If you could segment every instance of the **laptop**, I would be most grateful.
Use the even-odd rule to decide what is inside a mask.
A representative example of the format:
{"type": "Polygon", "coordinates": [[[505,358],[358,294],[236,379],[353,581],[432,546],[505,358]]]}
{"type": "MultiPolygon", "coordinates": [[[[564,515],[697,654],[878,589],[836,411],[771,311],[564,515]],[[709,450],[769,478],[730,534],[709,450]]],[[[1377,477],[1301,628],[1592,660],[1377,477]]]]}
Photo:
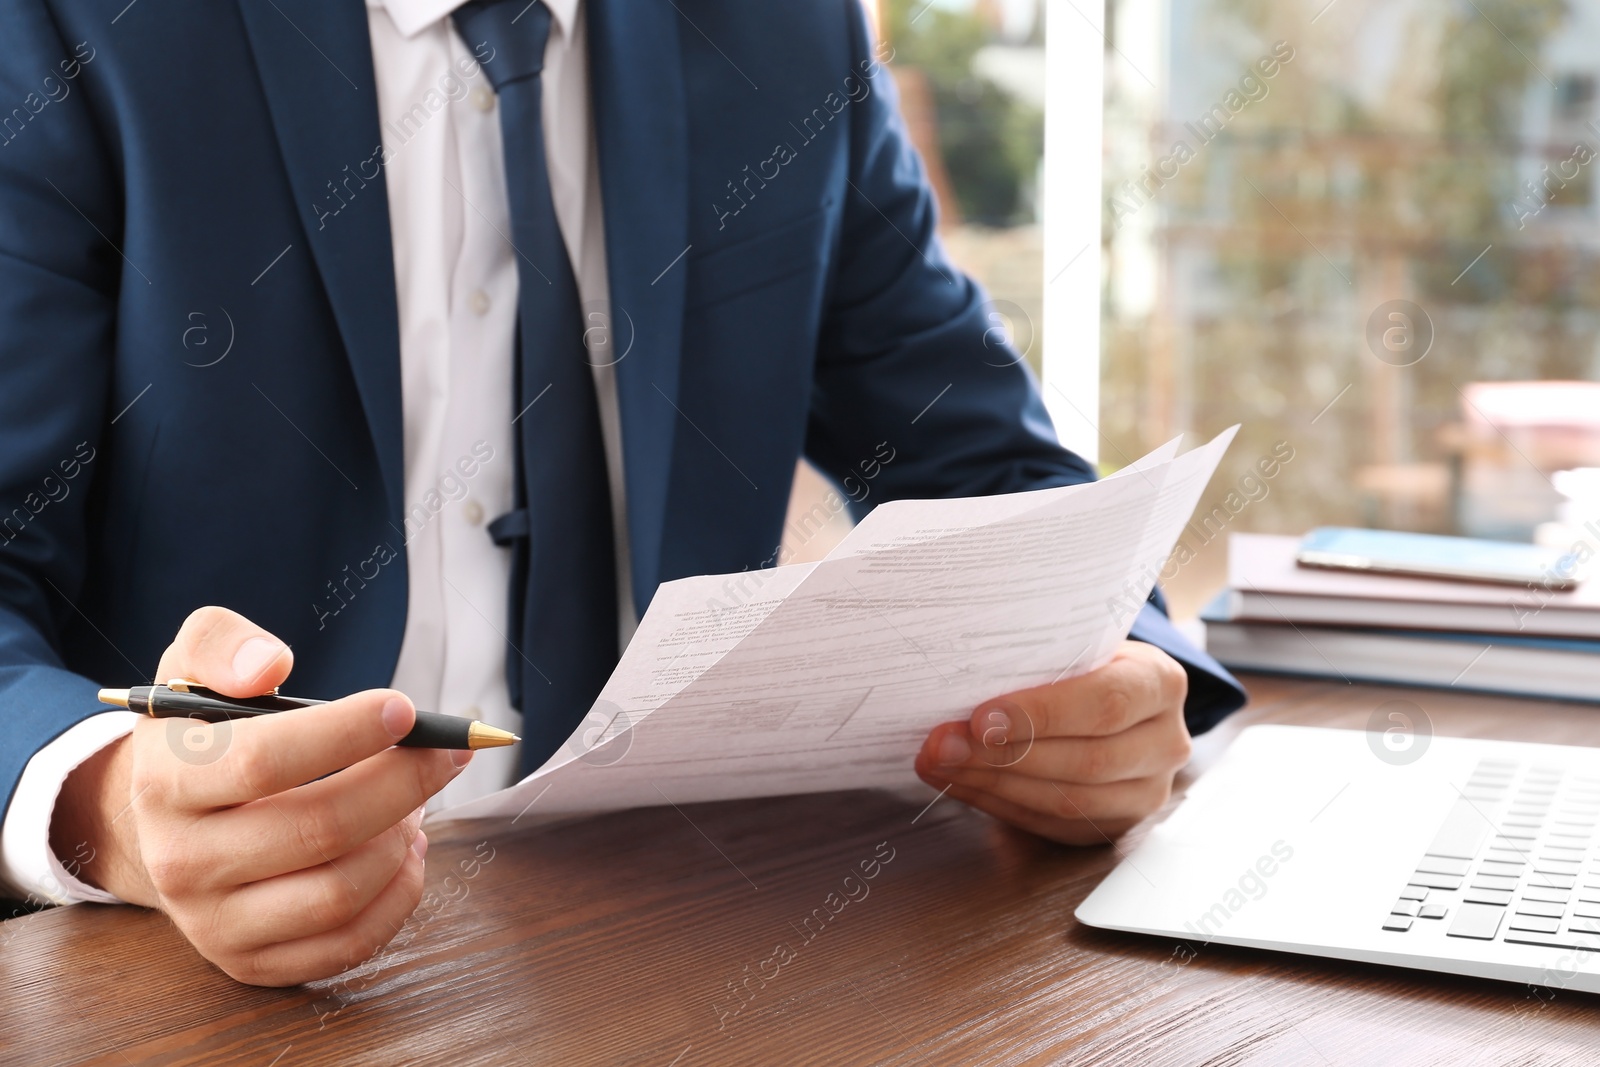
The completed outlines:
{"type": "Polygon", "coordinates": [[[1164,822],[1153,828],[1078,908],[1075,916],[1086,925],[1204,944],[1218,943],[1505,980],[1543,987],[1600,993],[1600,749],[1346,730],[1264,725],[1247,728],[1164,822]]]}

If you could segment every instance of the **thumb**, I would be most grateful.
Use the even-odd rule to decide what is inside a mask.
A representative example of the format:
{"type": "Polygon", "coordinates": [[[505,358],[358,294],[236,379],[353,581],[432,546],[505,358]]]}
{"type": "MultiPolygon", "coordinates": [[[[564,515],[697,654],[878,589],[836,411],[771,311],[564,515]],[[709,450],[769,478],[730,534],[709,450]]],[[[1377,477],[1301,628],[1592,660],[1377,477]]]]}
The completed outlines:
{"type": "Polygon", "coordinates": [[[162,684],[173,678],[188,678],[228,696],[241,697],[256,695],[270,691],[288,677],[293,665],[292,653],[285,643],[236,612],[216,606],[207,606],[196,610],[188,616],[176,637],[161,658],[155,681],[162,684]]]}

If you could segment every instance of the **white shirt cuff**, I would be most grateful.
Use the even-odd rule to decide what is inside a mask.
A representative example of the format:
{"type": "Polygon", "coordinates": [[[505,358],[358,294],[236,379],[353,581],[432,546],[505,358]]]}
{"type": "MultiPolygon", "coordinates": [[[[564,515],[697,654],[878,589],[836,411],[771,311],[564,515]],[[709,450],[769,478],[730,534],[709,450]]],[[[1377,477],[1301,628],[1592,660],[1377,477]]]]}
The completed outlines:
{"type": "Polygon", "coordinates": [[[56,799],[69,774],[97,752],[129,733],[139,716],[129,711],[99,713],[79,722],[34,754],[23,770],[0,828],[0,878],[16,895],[32,903],[62,904],[83,901],[120,904],[120,899],[75,877],[91,857],[87,842],[78,846],[70,856],[58,857],[50,847],[50,826],[56,799]]]}

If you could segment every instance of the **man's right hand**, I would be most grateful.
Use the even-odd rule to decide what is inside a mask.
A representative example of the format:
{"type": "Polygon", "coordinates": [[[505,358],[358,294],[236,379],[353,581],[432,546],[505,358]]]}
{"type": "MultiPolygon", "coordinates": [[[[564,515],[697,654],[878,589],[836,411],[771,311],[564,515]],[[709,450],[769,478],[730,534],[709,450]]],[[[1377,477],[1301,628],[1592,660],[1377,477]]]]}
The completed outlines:
{"type": "MultiPolygon", "coordinates": [[[[403,694],[373,689],[322,705],[214,726],[187,719],[141,719],[131,734],[100,752],[69,775],[54,809],[50,843],[58,856],[91,856],[77,875],[122,899],[164,911],[204,957],[241,982],[278,987],[331,976],[367,960],[396,934],[421,897],[426,839],[419,828],[424,802],[464,768],[470,753],[392,747],[414,723],[415,708],[403,694]]],[[[162,658],[156,679],[190,678],[229,697],[268,693],[289,675],[293,657],[285,644],[233,611],[208,606],[191,614],[162,658]]]]}

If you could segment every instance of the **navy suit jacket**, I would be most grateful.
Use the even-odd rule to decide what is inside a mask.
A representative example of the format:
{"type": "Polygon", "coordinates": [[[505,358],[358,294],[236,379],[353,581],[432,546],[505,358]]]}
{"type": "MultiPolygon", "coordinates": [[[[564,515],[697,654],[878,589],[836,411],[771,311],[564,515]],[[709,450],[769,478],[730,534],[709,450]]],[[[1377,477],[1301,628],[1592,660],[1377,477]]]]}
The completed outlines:
{"type": "MultiPolygon", "coordinates": [[[[202,4],[139,3],[113,20],[99,0],[11,0],[0,8],[0,724],[0,797],[8,798],[29,755],[98,707],[95,688],[148,678],[187,613],[205,603],[233,607],[293,645],[295,690],[328,697],[390,682],[407,610],[396,293],[366,10],[358,0],[223,0],[202,4]]],[[[611,309],[625,454],[633,586],[641,613],[661,580],[769,564],[779,543],[794,463],[803,454],[837,480],[893,449],[867,500],[1000,493],[1090,480],[1091,467],[1056,442],[1034,381],[1020,361],[995,358],[981,291],[946,259],[935,238],[935,205],[856,0],[774,4],[713,0],[587,0],[611,309]]],[[[1237,683],[1147,606],[1134,629],[1190,668],[1190,727],[1200,731],[1243,701],[1237,683]]]]}

